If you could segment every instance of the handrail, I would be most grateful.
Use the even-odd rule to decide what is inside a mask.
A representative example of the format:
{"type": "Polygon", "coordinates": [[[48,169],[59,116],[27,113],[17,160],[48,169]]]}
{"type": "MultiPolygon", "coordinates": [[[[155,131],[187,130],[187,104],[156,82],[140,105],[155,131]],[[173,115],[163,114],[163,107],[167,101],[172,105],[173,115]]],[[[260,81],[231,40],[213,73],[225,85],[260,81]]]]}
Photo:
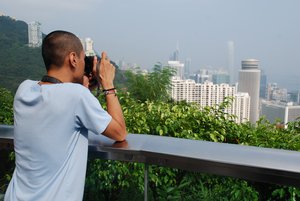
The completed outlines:
{"type": "MultiPolygon", "coordinates": [[[[134,162],[138,162],[182,169],[186,170],[233,177],[254,181],[300,187],[300,152],[294,151],[258,147],[221,143],[210,142],[197,140],[192,140],[169,137],[139,134],[129,134],[126,141],[122,142],[115,142],[103,136],[98,136],[93,134],[89,134],[89,156],[105,159],[134,162]]],[[[0,125],[0,141],[9,139],[13,140],[13,126],[0,125]]]]}

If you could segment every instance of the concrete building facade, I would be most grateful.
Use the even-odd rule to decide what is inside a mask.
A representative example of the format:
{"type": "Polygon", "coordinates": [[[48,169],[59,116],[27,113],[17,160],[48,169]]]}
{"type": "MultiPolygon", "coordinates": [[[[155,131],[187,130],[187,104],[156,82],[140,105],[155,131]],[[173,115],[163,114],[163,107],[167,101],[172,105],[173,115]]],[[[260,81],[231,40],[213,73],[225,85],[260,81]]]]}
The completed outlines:
{"type": "Polygon", "coordinates": [[[33,21],[28,24],[28,46],[31,47],[40,47],[42,44],[42,38],[41,23],[40,23],[37,21],[33,21]]]}
{"type": "Polygon", "coordinates": [[[203,107],[208,106],[213,106],[218,105],[224,101],[227,96],[233,98],[232,106],[227,107],[225,111],[229,114],[233,114],[237,117],[235,122],[239,123],[244,122],[249,120],[250,108],[250,98],[248,93],[237,93],[236,87],[228,84],[214,84],[211,82],[197,83],[193,80],[187,79],[189,80],[183,80],[178,77],[174,77],[172,80],[172,87],[171,94],[172,98],[176,101],[185,101],[191,103],[196,103],[203,107]]]}
{"type": "Polygon", "coordinates": [[[83,41],[81,38],[81,42],[86,55],[87,56],[92,56],[96,55],[95,51],[94,50],[94,41],[90,38],[85,38],[83,41]]]}
{"type": "Polygon", "coordinates": [[[239,92],[241,92],[248,93],[251,99],[250,104],[250,121],[251,123],[255,123],[259,118],[259,109],[260,81],[260,70],[258,69],[258,65],[259,61],[255,59],[248,59],[242,61],[242,68],[239,72],[238,91],[239,92]]]}
{"type": "Polygon", "coordinates": [[[300,117],[300,105],[293,105],[293,103],[291,101],[290,103],[271,101],[262,101],[261,111],[261,115],[263,116],[272,123],[276,123],[277,122],[281,123],[285,125],[289,122],[295,121],[296,119],[300,117]]]}

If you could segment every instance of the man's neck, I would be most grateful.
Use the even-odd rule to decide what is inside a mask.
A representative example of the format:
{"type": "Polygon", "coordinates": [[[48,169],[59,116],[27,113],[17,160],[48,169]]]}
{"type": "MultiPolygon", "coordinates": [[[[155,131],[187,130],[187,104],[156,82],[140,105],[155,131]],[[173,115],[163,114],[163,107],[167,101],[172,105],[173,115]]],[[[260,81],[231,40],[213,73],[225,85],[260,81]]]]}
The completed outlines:
{"type": "Polygon", "coordinates": [[[49,70],[47,73],[47,75],[56,79],[59,80],[64,83],[67,82],[72,82],[73,80],[71,72],[68,71],[63,68],[58,69],[60,70],[49,70]]]}

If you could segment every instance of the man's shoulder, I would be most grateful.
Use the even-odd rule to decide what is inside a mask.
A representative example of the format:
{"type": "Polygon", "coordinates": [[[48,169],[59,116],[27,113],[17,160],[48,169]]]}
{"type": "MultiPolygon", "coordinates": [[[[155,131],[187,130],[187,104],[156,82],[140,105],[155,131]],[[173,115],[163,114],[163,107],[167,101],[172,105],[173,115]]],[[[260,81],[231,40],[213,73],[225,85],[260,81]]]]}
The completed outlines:
{"type": "Polygon", "coordinates": [[[89,99],[93,97],[93,96],[89,89],[80,84],[72,83],[64,83],[62,84],[56,84],[58,85],[56,89],[54,91],[62,96],[64,96],[73,97],[73,98],[78,100],[85,99],[89,99]]]}
{"type": "MultiPolygon", "coordinates": [[[[61,83],[61,87],[65,90],[72,91],[74,91],[74,93],[90,93],[89,89],[88,89],[82,85],[81,84],[73,83],[63,83],[62,85],[61,83]]],[[[60,87],[59,85],[58,87],[60,87]]]]}
{"type": "Polygon", "coordinates": [[[26,79],[28,80],[24,80],[19,86],[19,88],[26,87],[34,85],[38,83],[38,81],[32,80],[26,79]]]}
{"type": "Polygon", "coordinates": [[[30,89],[33,89],[38,88],[38,81],[30,80],[24,80],[18,87],[17,92],[16,90],[16,95],[21,94],[23,94],[25,92],[30,91],[30,89]]]}

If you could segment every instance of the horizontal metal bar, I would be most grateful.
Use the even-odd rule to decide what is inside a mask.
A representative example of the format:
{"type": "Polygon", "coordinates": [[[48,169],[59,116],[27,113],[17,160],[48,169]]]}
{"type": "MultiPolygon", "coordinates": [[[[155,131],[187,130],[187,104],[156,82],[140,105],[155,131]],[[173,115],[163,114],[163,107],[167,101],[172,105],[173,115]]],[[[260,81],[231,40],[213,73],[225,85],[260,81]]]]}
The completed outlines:
{"type": "MultiPolygon", "coordinates": [[[[122,142],[116,142],[103,136],[100,136],[89,133],[89,156],[105,159],[145,163],[193,171],[234,177],[254,181],[294,186],[300,187],[300,152],[294,151],[265,148],[222,143],[218,143],[196,140],[192,140],[168,137],[139,134],[129,134],[126,141],[122,142]]],[[[13,139],[13,127],[0,126],[0,139],[13,139]]]]}

